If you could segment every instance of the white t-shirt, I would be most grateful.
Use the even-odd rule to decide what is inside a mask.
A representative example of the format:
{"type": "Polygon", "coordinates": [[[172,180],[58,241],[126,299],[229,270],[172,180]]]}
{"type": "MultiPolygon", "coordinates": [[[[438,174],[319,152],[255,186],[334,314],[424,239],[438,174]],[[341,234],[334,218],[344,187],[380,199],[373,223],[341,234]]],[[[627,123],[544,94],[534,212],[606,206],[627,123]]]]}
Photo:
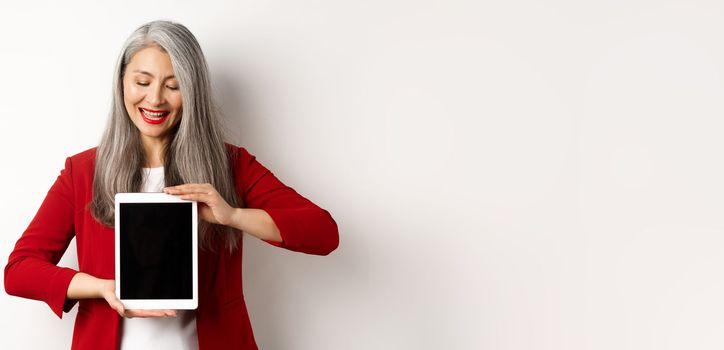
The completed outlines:
{"type": "MultiPolygon", "coordinates": [[[[153,318],[122,318],[120,350],[143,349],[163,350],[170,349],[177,350],[198,349],[198,343],[195,310],[177,310],[177,317],[153,318]]],[[[142,192],[162,192],[164,185],[164,167],[143,168],[143,179],[142,192]]]]}

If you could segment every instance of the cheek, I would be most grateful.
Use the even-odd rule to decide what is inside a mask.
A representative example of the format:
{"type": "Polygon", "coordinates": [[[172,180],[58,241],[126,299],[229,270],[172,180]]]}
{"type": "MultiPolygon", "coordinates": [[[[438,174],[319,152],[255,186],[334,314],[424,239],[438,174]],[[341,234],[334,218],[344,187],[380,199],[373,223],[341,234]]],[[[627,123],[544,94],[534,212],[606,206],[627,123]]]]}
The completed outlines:
{"type": "Polygon", "coordinates": [[[143,94],[141,90],[131,84],[129,87],[128,85],[124,87],[124,99],[126,104],[135,104],[139,102],[143,99],[143,94]]]}
{"type": "Polygon", "coordinates": [[[173,108],[178,112],[180,112],[182,105],[182,100],[180,96],[172,96],[168,100],[172,107],[173,108]]]}

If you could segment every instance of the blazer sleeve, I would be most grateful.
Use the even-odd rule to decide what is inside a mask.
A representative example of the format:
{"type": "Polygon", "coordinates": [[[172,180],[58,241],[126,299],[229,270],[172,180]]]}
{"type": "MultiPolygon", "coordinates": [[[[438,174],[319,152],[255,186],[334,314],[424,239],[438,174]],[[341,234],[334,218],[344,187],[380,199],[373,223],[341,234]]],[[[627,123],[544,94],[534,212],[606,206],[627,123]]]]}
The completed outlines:
{"type": "Polygon", "coordinates": [[[74,235],[74,210],[72,172],[71,158],[66,158],[65,166],[48,192],[37,213],[27,228],[17,242],[9,257],[8,262],[4,270],[4,284],[6,292],[11,295],[37,300],[44,301],[58,317],[62,319],[63,311],[68,312],[77,301],[73,300],[66,300],[67,290],[71,280],[78,271],[64,267],[58,267],[57,265],[74,235]]]}
{"type": "Polygon", "coordinates": [[[245,148],[239,147],[234,171],[237,178],[237,189],[241,189],[245,206],[249,208],[256,208],[264,210],[268,213],[280,231],[282,242],[277,242],[269,240],[264,241],[275,246],[294,251],[317,255],[327,255],[336,249],[339,243],[338,227],[335,221],[327,210],[321,208],[289,187],[284,184],[269,170],[257,161],[255,156],[251,155],[245,148]]]}

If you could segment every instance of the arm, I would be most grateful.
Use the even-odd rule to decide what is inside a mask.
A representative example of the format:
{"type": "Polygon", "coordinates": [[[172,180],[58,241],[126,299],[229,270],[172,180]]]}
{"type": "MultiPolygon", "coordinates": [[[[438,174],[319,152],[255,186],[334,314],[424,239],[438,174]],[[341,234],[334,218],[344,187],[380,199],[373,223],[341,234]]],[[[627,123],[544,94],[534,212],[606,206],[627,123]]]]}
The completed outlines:
{"type": "Polygon", "coordinates": [[[70,282],[65,296],[69,299],[82,299],[101,298],[103,293],[101,292],[105,289],[108,289],[106,285],[113,284],[113,280],[106,280],[100,279],[82,272],[76,273],[70,282]]]}
{"type": "Polygon", "coordinates": [[[237,193],[247,208],[232,208],[210,184],[189,184],[167,187],[163,190],[168,194],[178,195],[183,199],[200,201],[199,216],[208,222],[231,226],[253,235],[273,245],[295,251],[318,255],[327,255],[336,249],[339,243],[337,224],[329,213],[282,183],[243,148],[239,148],[238,155],[234,165],[235,183],[237,193]]]}
{"type": "MultiPolygon", "coordinates": [[[[244,148],[240,147],[234,170],[237,179],[236,184],[237,190],[242,193],[245,207],[260,210],[256,212],[249,211],[247,215],[237,213],[238,226],[243,227],[244,217],[253,218],[246,226],[271,226],[265,223],[267,215],[275,225],[281,241],[277,241],[272,228],[258,231],[268,233],[264,235],[256,235],[267,243],[290,250],[318,255],[327,255],[336,249],[339,244],[338,226],[329,213],[281,182],[274,174],[260,163],[244,148]],[[266,216],[259,212],[266,212],[266,216]]],[[[243,214],[245,209],[238,212],[243,214]]]]}
{"type": "Polygon", "coordinates": [[[71,159],[67,157],[64,168],[48,192],[36,215],[18,241],[10,255],[4,271],[4,281],[5,289],[8,294],[36,300],[44,301],[58,317],[62,318],[62,311],[68,312],[77,301],[72,299],[66,299],[66,293],[71,280],[78,271],[69,268],[56,266],[69,244],[74,235],[74,209],[72,173],[71,159]]]}
{"type": "Polygon", "coordinates": [[[93,298],[105,298],[109,305],[122,316],[131,317],[157,317],[172,316],[176,313],[171,310],[125,310],[115,295],[115,281],[100,279],[66,267],[58,267],[57,264],[74,236],[74,222],[75,204],[73,198],[72,163],[70,158],[66,158],[65,166],[51,188],[36,215],[17,243],[9,258],[4,271],[4,283],[7,294],[46,302],[57,316],[62,318],[63,311],[68,312],[74,306],[78,299],[93,298]]]}
{"type": "Polygon", "coordinates": [[[132,318],[135,317],[176,317],[176,311],[167,309],[159,310],[127,310],[115,295],[115,280],[100,279],[82,272],[78,272],[72,279],[68,287],[66,297],[70,299],[84,299],[101,298],[105,299],[109,306],[117,312],[120,316],[132,318]]]}
{"type": "Polygon", "coordinates": [[[267,241],[282,242],[282,239],[278,228],[273,220],[266,211],[261,209],[245,208],[235,208],[231,217],[231,221],[228,225],[242,231],[250,234],[260,239],[267,241]]]}

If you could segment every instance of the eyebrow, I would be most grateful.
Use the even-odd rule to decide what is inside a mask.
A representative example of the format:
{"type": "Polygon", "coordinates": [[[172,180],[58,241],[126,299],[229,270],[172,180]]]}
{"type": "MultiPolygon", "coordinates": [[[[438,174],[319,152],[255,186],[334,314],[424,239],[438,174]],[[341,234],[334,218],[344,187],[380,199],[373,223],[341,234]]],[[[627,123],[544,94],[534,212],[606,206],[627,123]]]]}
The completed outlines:
{"type": "MultiPolygon", "coordinates": [[[[154,77],[154,75],[146,71],[136,69],[136,70],[132,71],[135,73],[138,73],[146,75],[153,77],[154,77]]],[[[171,79],[171,78],[175,78],[175,75],[170,75],[168,76],[163,78],[162,80],[171,79]]]]}

